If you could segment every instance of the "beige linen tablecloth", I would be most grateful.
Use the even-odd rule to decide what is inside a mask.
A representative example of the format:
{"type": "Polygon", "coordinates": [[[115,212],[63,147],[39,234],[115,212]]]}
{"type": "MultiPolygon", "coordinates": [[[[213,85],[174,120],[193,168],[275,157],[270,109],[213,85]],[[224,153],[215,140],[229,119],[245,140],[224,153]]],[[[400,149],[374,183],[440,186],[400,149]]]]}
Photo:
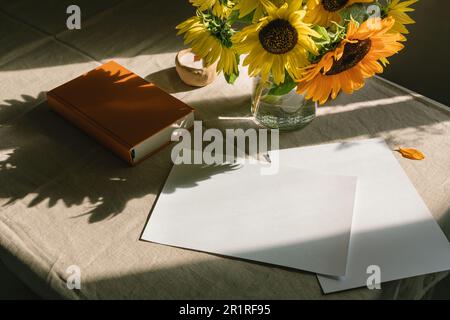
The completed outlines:
{"type": "MultiPolygon", "coordinates": [[[[136,167],[131,168],[74,127],[49,110],[45,100],[45,92],[104,62],[113,59],[163,88],[197,109],[196,118],[204,121],[205,127],[230,128],[256,127],[248,116],[252,81],[243,75],[234,86],[227,85],[222,78],[210,86],[195,90],[182,84],[174,71],[174,55],[182,46],[182,40],[175,36],[174,26],[194,12],[185,2],[176,0],[78,1],[82,9],[82,30],[70,31],[65,29],[65,9],[72,1],[39,1],[39,6],[33,1],[10,1],[0,0],[0,205],[0,259],[36,292],[44,297],[87,298],[367,298],[422,298],[446,273],[423,276],[384,284],[382,290],[357,289],[330,295],[323,295],[315,275],[311,273],[296,271],[144,242],[139,239],[149,213],[171,167],[170,148],[165,149],[136,167]],[[66,288],[67,268],[72,265],[81,267],[81,290],[70,290],[66,288]]],[[[416,147],[427,155],[426,161],[412,161],[396,156],[446,234],[450,236],[450,115],[445,107],[377,78],[368,81],[364,89],[351,96],[342,95],[331,104],[318,110],[319,117],[304,130],[281,134],[280,148],[285,148],[373,137],[383,137],[393,149],[399,146],[416,147]]]]}

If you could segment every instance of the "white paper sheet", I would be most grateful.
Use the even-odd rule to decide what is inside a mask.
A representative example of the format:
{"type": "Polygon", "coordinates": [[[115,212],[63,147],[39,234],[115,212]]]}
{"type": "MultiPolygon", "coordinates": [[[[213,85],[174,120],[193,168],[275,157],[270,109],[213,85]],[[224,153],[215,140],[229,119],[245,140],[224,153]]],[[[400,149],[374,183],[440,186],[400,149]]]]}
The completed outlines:
{"type": "Polygon", "coordinates": [[[175,165],[171,172],[143,233],[142,239],[158,243],[246,259],[332,275],[343,275],[346,271],[346,267],[356,184],[356,178],[343,176],[319,174],[303,170],[284,168],[276,175],[261,175],[261,166],[253,164],[215,166],[199,165],[175,165]]]}
{"type": "MultiPolygon", "coordinates": [[[[365,286],[370,275],[375,275],[374,271],[367,272],[367,268],[372,265],[379,266],[382,282],[447,270],[450,270],[450,244],[388,146],[382,139],[372,139],[346,143],[331,144],[282,150],[278,155],[282,166],[290,165],[294,167],[326,173],[358,176],[358,183],[351,237],[347,275],[339,279],[320,275],[319,280],[323,290],[327,293],[365,286]]],[[[373,284],[376,278],[372,278],[369,283],[373,284]]]]}

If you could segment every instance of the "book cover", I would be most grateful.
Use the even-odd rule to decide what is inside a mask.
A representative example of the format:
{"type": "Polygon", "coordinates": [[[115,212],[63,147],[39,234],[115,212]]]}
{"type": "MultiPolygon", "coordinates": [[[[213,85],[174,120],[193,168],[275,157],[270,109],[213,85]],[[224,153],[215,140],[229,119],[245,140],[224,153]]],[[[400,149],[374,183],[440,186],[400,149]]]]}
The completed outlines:
{"type": "Polygon", "coordinates": [[[47,97],[48,103],[52,109],[94,138],[130,164],[135,165],[169,143],[172,132],[177,128],[190,128],[194,120],[193,109],[189,106],[115,62],[111,61],[48,92],[47,97]]]}

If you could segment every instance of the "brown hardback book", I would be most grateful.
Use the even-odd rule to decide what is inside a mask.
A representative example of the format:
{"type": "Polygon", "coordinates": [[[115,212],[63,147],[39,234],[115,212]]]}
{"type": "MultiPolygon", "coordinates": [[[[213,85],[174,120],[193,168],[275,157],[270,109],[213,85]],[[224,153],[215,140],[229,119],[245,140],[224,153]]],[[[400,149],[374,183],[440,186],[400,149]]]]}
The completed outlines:
{"type": "Polygon", "coordinates": [[[193,125],[194,117],[194,110],[189,106],[113,61],[111,61],[48,92],[47,97],[50,107],[129,163],[131,165],[136,164],[171,142],[171,135],[176,128],[189,128],[193,125]]]}

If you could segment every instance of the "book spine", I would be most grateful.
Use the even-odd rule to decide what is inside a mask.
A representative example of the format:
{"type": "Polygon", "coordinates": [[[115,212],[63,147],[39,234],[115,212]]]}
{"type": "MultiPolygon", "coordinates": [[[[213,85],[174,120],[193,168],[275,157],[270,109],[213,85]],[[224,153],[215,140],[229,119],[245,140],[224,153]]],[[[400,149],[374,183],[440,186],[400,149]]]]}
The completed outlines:
{"type": "Polygon", "coordinates": [[[91,121],[84,115],[72,107],[65,104],[62,100],[48,92],[47,95],[47,100],[49,105],[53,110],[73,124],[95,139],[104,146],[112,151],[130,165],[134,165],[130,148],[119,142],[99,126],[91,121]]]}

